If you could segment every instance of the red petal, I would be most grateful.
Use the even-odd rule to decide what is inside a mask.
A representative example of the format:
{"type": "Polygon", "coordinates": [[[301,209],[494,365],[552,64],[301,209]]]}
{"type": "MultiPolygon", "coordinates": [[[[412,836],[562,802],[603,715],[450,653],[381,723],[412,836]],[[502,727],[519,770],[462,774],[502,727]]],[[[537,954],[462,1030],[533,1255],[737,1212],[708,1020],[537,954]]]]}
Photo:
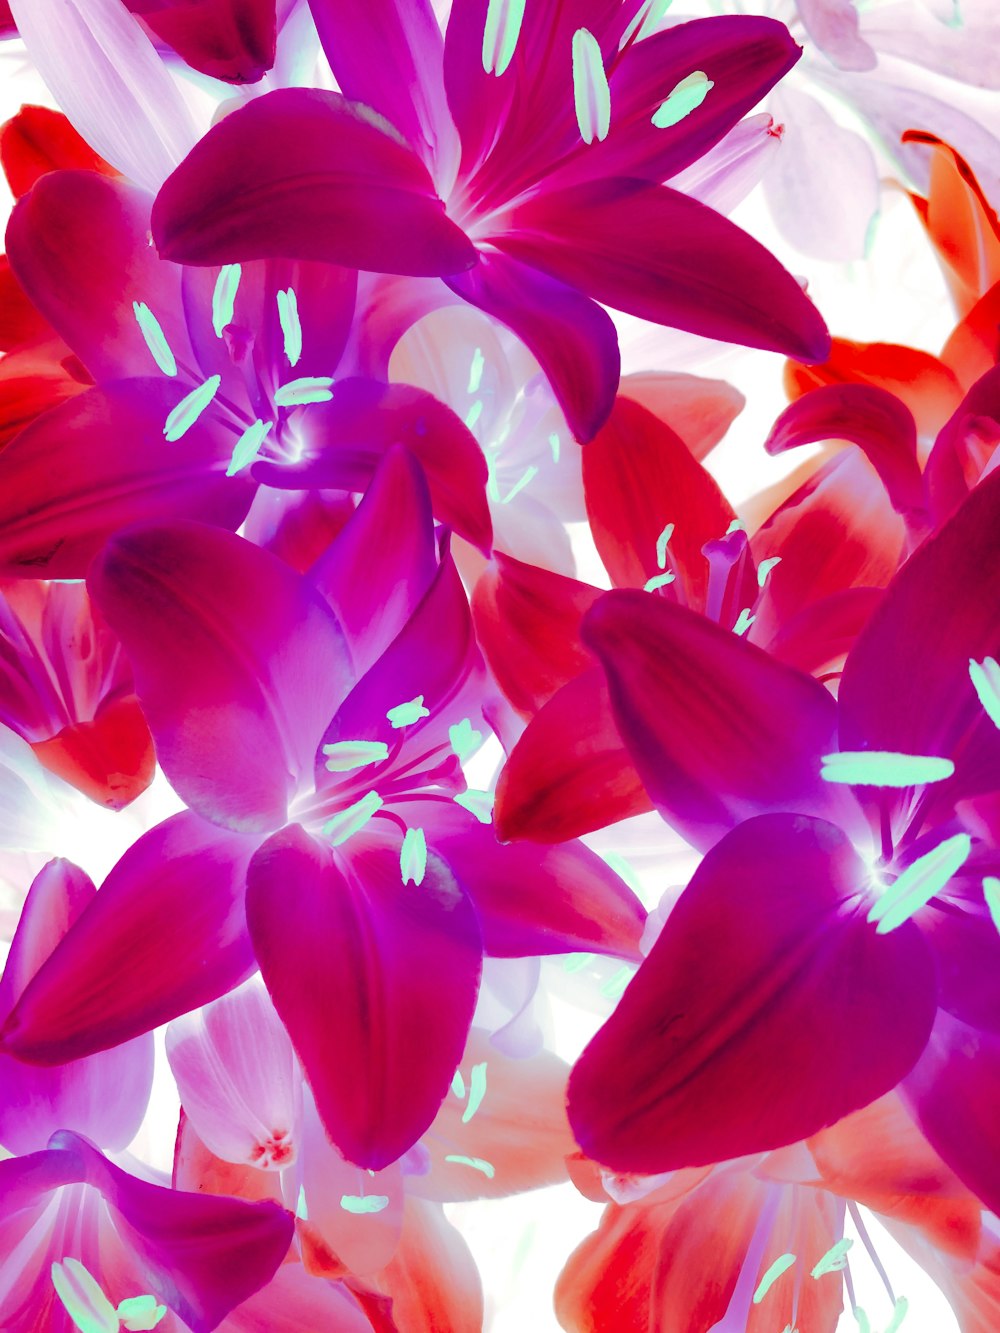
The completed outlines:
{"type": "Polygon", "coordinates": [[[274,65],[277,31],[275,0],[184,0],[180,3],[160,0],[131,0],[129,7],[134,13],[141,14],[152,31],[175,50],[189,66],[208,76],[236,84],[255,83],[274,65]]]}
{"type": "Polygon", "coordinates": [[[117,177],[118,172],[91,148],[62,113],[45,106],[23,105],[17,114],[0,127],[0,159],[11,192],[16,199],[27,193],[41,176],[58,169],[75,168],[117,177]]]}
{"type": "Polygon", "coordinates": [[[671,428],[685,443],[693,457],[701,461],[721,439],[745,405],[745,397],[726,381],[710,379],[682,372],[656,371],[626,375],[621,382],[620,391],[623,396],[640,404],[671,428]]]}
{"type": "Polygon", "coordinates": [[[116,810],[123,809],[146,790],[154,777],[156,764],[152,738],[137,699],[129,695],[109,702],[92,721],[72,723],[50,739],[34,743],[32,749],[45,767],[97,802],[116,810]]]}

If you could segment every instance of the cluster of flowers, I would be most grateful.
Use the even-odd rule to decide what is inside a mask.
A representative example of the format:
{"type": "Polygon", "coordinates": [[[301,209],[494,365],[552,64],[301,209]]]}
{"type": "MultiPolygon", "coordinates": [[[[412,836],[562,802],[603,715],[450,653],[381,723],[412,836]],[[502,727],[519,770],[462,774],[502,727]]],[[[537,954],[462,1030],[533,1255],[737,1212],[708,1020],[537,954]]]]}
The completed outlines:
{"type": "Polygon", "coordinates": [[[858,1205],[871,1211],[946,1293],[964,1333],[1000,1328],[1000,478],[993,466],[1000,415],[1000,142],[959,102],[924,90],[918,68],[988,88],[1000,25],[983,4],[900,3],[859,17],[851,0],[799,0],[786,25],[767,15],[676,16],[656,0],[457,0],[439,17],[428,0],[10,0],[0,13],[66,112],[28,105],[0,130],[2,165],[15,200],[0,268],[0,926],[10,946],[0,984],[0,1323],[4,1332],[478,1333],[485,1315],[477,1265],[443,1206],[569,1181],[606,1211],[554,1283],[557,1319],[569,1333],[834,1333],[846,1304],[861,1330],[903,1323],[904,1296],[868,1319],[852,1285],[848,1217],[874,1254],[858,1205]],[[777,220],[800,248],[825,259],[857,256],[879,197],[869,144],[827,111],[831,91],[882,139],[946,273],[958,321],[939,358],[909,347],[834,339],[796,277],[726,215],[762,178],[777,220]],[[795,473],[736,512],[706,464],[744,403],[733,387],[662,363],[625,377],[611,308],[650,324],[787,356],[788,406],[765,443],[768,454],[820,443],[795,473]],[[696,868],[648,914],[621,860],[580,839],[656,810],[665,866],[680,848],[696,868]],[[159,1173],[140,1150],[161,1028],[181,1108],[171,1174],[159,1173]],[[546,997],[600,989],[600,1026],[572,1068],[546,1045],[546,997]],[[597,549],[611,590],[580,579],[571,532],[597,549]],[[115,847],[99,890],[82,864],[96,837],[115,847]]]}

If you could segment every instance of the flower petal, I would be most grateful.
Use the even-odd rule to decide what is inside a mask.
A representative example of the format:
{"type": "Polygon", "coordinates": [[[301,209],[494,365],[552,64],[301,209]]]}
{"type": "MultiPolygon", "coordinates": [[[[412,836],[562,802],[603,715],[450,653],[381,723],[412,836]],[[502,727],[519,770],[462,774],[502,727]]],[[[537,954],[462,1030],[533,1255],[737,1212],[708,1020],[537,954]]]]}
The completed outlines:
{"type": "Polygon", "coordinates": [[[874,69],[877,63],[877,54],[860,34],[858,14],[853,0],[795,0],[798,13],[809,37],[822,52],[841,70],[866,71],[874,69]]]}
{"type": "Polygon", "coordinates": [[[334,93],[311,89],[281,89],[255,99],[214,126],[166,182],[153,208],[153,234],[162,257],[201,265],[277,257],[325,261],[378,272],[433,276],[468,269],[476,260],[472,244],[448,217],[425,168],[380,117],[334,93]]]}
{"type": "Polygon", "coordinates": [[[392,1300],[392,1317],[410,1333],[432,1333],[445,1328],[451,1333],[481,1333],[484,1315],[482,1281],[473,1256],[462,1234],[447,1219],[439,1205],[408,1197],[405,1204],[403,1233],[394,1257],[380,1276],[380,1283],[392,1300]]]}
{"type": "Polygon", "coordinates": [[[189,66],[210,77],[237,84],[256,83],[275,63],[277,29],[275,0],[197,0],[193,3],[163,3],[159,0],[132,0],[131,6],[161,40],[169,44],[189,66]]]}
{"type": "Polygon", "coordinates": [[[612,1017],[584,1052],[569,1081],[570,1116],[578,1141],[587,1154],[621,1171],[656,1172],[719,1161],[790,1144],[877,1098],[908,1073],[928,1040],[935,1009],[934,968],[926,946],[913,923],[880,937],[864,918],[866,869],[844,834],[826,821],[774,814],[743,823],[707,854],[612,1017]]]}
{"type": "Polygon", "coordinates": [[[42,175],[60,169],[78,168],[106,175],[118,175],[86,142],[62,113],[46,106],[25,105],[0,128],[0,159],[12,194],[16,199],[27,193],[42,175]]]}
{"type": "Polygon", "coordinates": [[[401,883],[398,846],[352,841],[349,860],[341,860],[295,825],[271,838],[254,858],[248,877],[248,918],[264,979],[300,1056],[329,1136],[351,1162],[377,1169],[394,1161],[413,1144],[435,1115],[460,1057],[472,1015],[480,974],[479,932],[472,907],[440,861],[430,855],[422,885],[401,883]],[[335,1041],[324,1015],[339,1015],[335,1041]]]}
{"type": "Polygon", "coordinates": [[[651,371],[629,374],[622,379],[620,390],[621,395],[640,404],[666,424],[681,437],[691,454],[700,461],[718,444],[745,405],[745,397],[725,380],[710,379],[682,372],[651,371]]]}

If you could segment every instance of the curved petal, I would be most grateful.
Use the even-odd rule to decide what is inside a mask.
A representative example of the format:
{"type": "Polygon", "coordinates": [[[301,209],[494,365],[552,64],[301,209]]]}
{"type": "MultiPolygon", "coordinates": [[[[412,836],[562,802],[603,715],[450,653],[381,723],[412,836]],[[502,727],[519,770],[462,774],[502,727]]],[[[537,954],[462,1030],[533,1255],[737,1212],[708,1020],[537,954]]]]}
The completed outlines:
{"type": "Polygon", "coordinates": [[[256,83],[275,63],[277,28],[274,0],[197,0],[193,3],[163,3],[159,0],[132,0],[131,9],[142,16],[149,27],[159,38],[169,44],[189,66],[210,77],[237,84],[256,83]]]}
{"type": "Polygon", "coordinates": [[[44,767],[95,801],[115,810],[123,809],[147,789],[155,776],[156,761],[151,734],[137,699],[130,694],[104,702],[93,720],[71,723],[48,739],[35,742],[32,748],[44,767]]]}
{"type": "MultiPolygon", "coordinates": [[[[941,362],[946,370],[950,370],[963,386],[968,387],[994,367],[1000,359],[1000,281],[988,289],[972,307],[951,333],[941,352],[941,362]]],[[[942,419],[960,406],[957,394],[941,414],[942,419]]]]}
{"type": "Polygon", "coordinates": [[[866,868],[843,833],[828,822],[784,814],[748,820],[707,854],[612,1017],[589,1045],[570,1076],[570,1120],[583,1151],[615,1169],[650,1173],[715,1162],[791,1144],[877,1098],[907,1074],[922,1051],[933,1023],[936,1001],[933,963],[918,929],[911,923],[880,937],[865,919],[866,868]]]}
{"type": "Polygon", "coordinates": [[[193,809],[232,829],[261,832],[279,827],[286,819],[289,800],[310,777],[320,737],[348,688],[353,673],[338,621],[308,582],[271,555],[232,534],[192,523],[133,529],[111,542],[91,568],[89,587],[95,603],[121,639],[133,666],[137,691],[155,739],[159,761],[175,788],[193,809]]]}
{"type": "Polygon", "coordinates": [[[512,210],[509,229],[488,238],[500,249],[608,305],[644,319],[719,340],[777,351],[808,362],[823,359],[829,352],[829,336],[820,315],[792,276],[759,244],[717,212],[667,187],[647,188],[633,180],[619,180],[544,193],[512,210]]]}
{"type": "Polygon", "coordinates": [[[730,426],[743,409],[746,401],[742,393],[724,380],[711,379],[683,372],[652,371],[628,374],[621,381],[619,394],[640,404],[671,428],[684,442],[692,456],[701,461],[723,437],[730,426]]]}
{"type": "Polygon", "coordinates": [[[853,0],[796,0],[796,9],[809,37],[824,54],[841,70],[866,71],[876,68],[877,54],[860,33],[859,17],[853,0]]]}
{"type": "Polygon", "coordinates": [[[140,838],[115,865],[98,893],[28,983],[0,1031],[1,1049],[40,1064],[61,1064],[105,1049],[145,1032],[224,993],[243,980],[254,965],[244,914],[245,871],[257,841],[210,825],[186,811],[158,825],[140,838]]]}
{"type": "Polygon", "coordinates": [[[951,516],[975,486],[993,457],[1000,438],[1000,366],[991,366],[971,387],[940,431],[926,463],[925,474],[928,503],[935,522],[941,523],[951,516]]]}
{"type": "Polygon", "coordinates": [[[93,388],[35,420],[0,452],[0,573],[53,578],[84,578],[91,560],[113,534],[133,522],[193,518],[235,529],[248,512],[254,488],[249,479],[224,475],[232,452],[232,437],[211,413],[205,413],[180,440],[165,444],[162,425],[182,394],[173,381],[136,379],[93,388]]]}
{"type": "Polygon", "coordinates": [[[446,279],[449,288],[514,331],[538,360],[576,438],[582,442],[590,440],[609,414],[619,382],[620,364],[617,331],[606,311],[579,291],[503,253],[482,252],[479,263],[469,271],[446,279]]]}
{"type": "Polygon", "coordinates": [[[561,842],[651,809],[653,805],[615,724],[604,672],[592,667],[561,688],[545,703],[513,748],[497,782],[493,821],[497,836],[503,840],[522,839],[544,843],[561,842]]]}
{"type": "MultiPolygon", "coordinates": [[[[53,332],[45,319],[36,309],[14,276],[6,255],[0,255],[0,351],[8,353],[26,344],[35,344],[53,338],[53,332]]],[[[64,354],[65,349],[58,341],[50,356],[45,353],[46,368],[54,372],[53,361],[64,354]]],[[[9,364],[9,358],[4,359],[5,371],[9,364]]]]}
{"type": "Polygon", "coordinates": [[[27,193],[41,176],[55,170],[77,168],[106,175],[118,175],[116,171],[87,144],[63,113],[46,106],[23,105],[17,113],[0,128],[0,159],[11,193],[16,199],[27,193]]]}
{"type": "Polygon", "coordinates": [[[379,116],[337,94],[313,89],[281,89],[255,99],[214,126],[164,184],[153,207],[152,229],[161,257],[202,265],[273,257],[320,260],[378,272],[433,276],[471,268],[476,258],[471,242],[446,215],[427,170],[379,116]]]}
{"type": "Polygon", "coordinates": [[[473,909],[442,863],[430,855],[422,886],[401,883],[398,846],[352,842],[349,860],[341,860],[295,825],[271,838],[252,861],[248,878],[248,918],[264,979],[302,1061],[329,1136],[348,1159],[366,1168],[383,1168],[412,1146],[434,1117],[460,1057],[473,1012],[481,968],[479,932],[473,909]],[[335,1033],[328,1026],[330,1014],[338,1015],[335,1033]]]}
{"type": "Polygon", "coordinates": [[[409,1197],[405,1205],[403,1233],[394,1257],[380,1276],[380,1283],[392,1300],[392,1318],[410,1333],[434,1333],[441,1328],[452,1333],[481,1333],[484,1315],[482,1281],[473,1256],[463,1236],[447,1219],[439,1206],[409,1197]]]}
{"type": "Polygon", "coordinates": [[[616,723],[652,799],[666,819],[696,846],[706,850],[740,819],[774,809],[836,818],[844,812],[844,799],[820,778],[820,757],[832,746],[836,730],[836,705],[818,682],[774,660],[742,638],[674,604],[640,592],[623,591],[606,594],[586,617],[583,634],[606,670],[616,723]]]}

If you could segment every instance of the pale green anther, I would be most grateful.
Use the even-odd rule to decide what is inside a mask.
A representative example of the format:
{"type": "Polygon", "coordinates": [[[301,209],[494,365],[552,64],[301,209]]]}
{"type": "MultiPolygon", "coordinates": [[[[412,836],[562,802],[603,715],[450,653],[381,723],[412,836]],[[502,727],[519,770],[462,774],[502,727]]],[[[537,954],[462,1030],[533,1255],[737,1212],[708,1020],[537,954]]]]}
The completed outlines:
{"type": "Polygon", "coordinates": [[[309,1221],[309,1213],[304,1186],[300,1186],[295,1212],[296,1216],[305,1221],[309,1221]]]}
{"type": "Polygon", "coordinates": [[[468,1166],[484,1174],[489,1180],[495,1176],[495,1167],[489,1162],[480,1158],[469,1157],[462,1155],[446,1155],[445,1161],[468,1166]]]}
{"type": "Polygon", "coordinates": [[[558,433],[553,432],[548,436],[548,441],[552,452],[553,462],[558,463],[560,456],[560,441],[558,433]]]}
{"type": "Polygon", "coordinates": [[[454,753],[461,763],[468,758],[478,749],[483,740],[483,733],[473,728],[468,718],[463,718],[460,722],[449,727],[448,731],[449,743],[454,753]]]}
{"type": "Polygon", "coordinates": [[[51,1265],[51,1279],[57,1295],[72,1322],[81,1333],[119,1333],[120,1323],[115,1309],[97,1282],[81,1262],[68,1256],[61,1263],[55,1262],[51,1265]]]}
{"type": "Polygon", "coordinates": [[[274,404],[280,407],[300,406],[330,401],[333,397],[332,387],[334,382],[332,377],[321,376],[299,378],[280,387],[274,392],[274,404]]]}
{"type": "Polygon", "coordinates": [[[896,1333],[902,1324],[908,1312],[909,1306],[907,1298],[901,1296],[896,1301],[892,1317],[886,1327],[885,1333],[896,1333]]]}
{"type": "Polygon", "coordinates": [[[223,266],[218,276],[213,293],[213,327],[217,337],[222,338],[225,327],[233,322],[235,301],[240,282],[242,270],[240,263],[236,263],[223,266]]]}
{"type": "Polygon", "coordinates": [[[484,71],[499,77],[503,75],[509,66],[514,54],[524,16],[525,0],[489,0],[483,35],[482,60],[484,71]]]}
{"type": "Polygon", "coordinates": [[[167,1313],[166,1307],[158,1303],[156,1297],[150,1293],[122,1300],[117,1307],[117,1314],[128,1333],[148,1333],[157,1326],[167,1313]]]}
{"type": "Polygon", "coordinates": [[[786,1253],[777,1258],[764,1273],[752,1298],[753,1304],[760,1304],[771,1287],[785,1272],[795,1264],[796,1258],[794,1254],[786,1253]]]}
{"type": "Polygon", "coordinates": [[[645,36],[660,22],[670,6],[673,0],[644,0],[644,3],[623,34],[619,49],[623,49],[636,34],[636,40],[640,40],[645,36]]]}
{"type": "Polygon", "coordinates": [[[635,975],[635,969],[627,966],[621,966],[600,988],[600,993],[608,999],[619,999],[635,975]]]}
{"type": "Polygon", "coordinates": [[[485,363],[485,359],[480,348],[476,346],[471,363],[467,392],[471,395],[478,393],[482,380],[485,363]]]}
{"type": "Polygon", "coordinates": [[[496,471],[495,461],[489,453],[485,453],[485,458],[487,466],[487,480],[486,489],[488,498],[495,503],[500,503],[500,497],[496,471]]]}
{"type": "Polygon", "coordinates": [[[347,740],[324,745],[321,750],[326,757],[326,769],[332,772],[350,772],[386,760],[389,754],[388,746],[384,742],[376,741],[355,741],[347,740]]]}
{"type": "Polygon", "coordinates": [[[675,528],[675,524],[671,522],[667,524],[657,538],[656,547],[657,562],[660,569],[665,569],[667,556],[667,547],[673,535],[675,528]]]}
{"type": "Polygon", "coordinates": [[[853,1313],[859,1327],[859,1333],[871,1333],[871,1325],[866,1313],[862,1307],[854,1307],[853,1313]]]}
{"type": "Polygon", "coordinates": [[[740,613],[736,623],[733,627],[733,632],[738,636],[745,634],[754,622],[757,617],[749,612],[749,608],[743,608],[740,613]]]}
{"type": "Polygon", "coordinates": [[[487,1063],[483,1062],[473,1066],[471,1070],[470,1081],[469,1099],[462,1116],[462,1122],[467,1123],[473,1118],[483,1101],[487,1090],[486,1077],[487,1063]]]}
{"type": "Polygon", "coordinates": [[[659,129],[668,128],[677,124],[702,104],[715,83],[702,71],[695,71],[677,84],[653,114],[652,119],[653,126],[659,129]]]}
{"type": "Polygon", "coordinates": [[[983,886],[984,895],[992,920],[998,931],[1000,931],[1000,879],[993,877],[984,877],[983,886]]]}
{"type": "Polygon", "coordinates": [[[735,518],[728,527],[725,535],[730,535],[737,531],[746,531],[746,525],[744,521],[738,518],[735,518]]]}
{"type": "Polygon", "coordinates": [[[812,1279],[818,1279],[827,1274],[844,1270],[847,1262],[846,1257],[854,1242],[851,1238],[844,1237],[833,1245],[822,1257],[811,1271],[812,1279]]]}
{"type": "Polygon", "coordinates": [[[877,923],[876,934],[885,934],[899,927],[936,895],[962,866],[971,852],[971,839],[968,834],[962,833],[949,838],[908,866],[872,907],[867,916],[868,923],[877,923]]]}
{"type": "Polygon", "coordinates": [[[611,851],[601,853],[602,858],[609,867],[614,870],[625,883],[632,889],[636,896],[641,898],[643,890],[641,882],[634,869],[626,859],[619,853],[611,851]]]}
{"type": "Polygon", "coordinates": [[[596,955],[592,953],[575,953],[567,955],[563,965],[565,973],[572,974],[581,971],[591,964],[594,960],[596,955]]]}
{"type": "Polygon", "coordinates": [[[226,475],[232,477],[251,464],[257,457],[267,435],[274,425],[271,421],[265,422],[259,419],[243,432],[234,449],[231,460],[227,468],[226,475]]]}
{"type": "Polygon", "coordinates": [[[400,729],[429,716],[429,711],[424,705],[424,695],[420,694],[411,700],[400,704],[388,710],[385,715],[394,729],[400,729]]]}
{"type": "Polygon", "coordinates": [[[290,287],[286,290],[279,290],[276,297],[280,324],[282,330],[284,352],[291,366],[296,366],[302,355],[302,330],[298,310],[296,292],[290,287]]]}
{"type": "Polygon", "coordinates": [[[482,413],[484,405],[482,399],[477,399],[471,406],[464,419],[464,423],[468,429],[472,430],[478,421],[482,413]]]}
{"type": "Polygon", "coordinates": [[[341,845],[367,824],[383,804],[381,797],[375,791],[370,791],[358,801],[333,816],[322,828],[323,835],[328,838],[333,846],[341,845]]]}
{"type": "Polygon", "coordinates": [[[426,872],[427,850],[424,831],[420,828],[408,828],[401,847],[400,860],[401,877],[404,885],[411,881],[418,887],[422,884],[426,872]]]}
{"type": "Polygon", "coordinates": [[[648,592],[653,592],[673,582],[676,577],[674,573],[670,571],[654,576],[647,580],[644,586],[644,590],[648,592]]]}
{"type": "Polygon", "coordinates": [[[354,1196],[345,1194],[340,1197],[340,1208],[355,1215],[373,1214],[383,1211],[389,1204],[388,1196],[375,1195],[369,1196],[354,1196]]]}
{"type": "Polygon", "coordinates": [[[529,465],[519,479],[500,503],[508,504],[523,490],[538,473],[538,467],[534,465],[529,465]]]}
{"type": "Polygon", "coordinates": [[[453,797],[454,802],[473,814],[478,821],[483,824],[490,824],[492,820],[493,803],[495,798],[492,792],[473,789],[469,789],[464,792],[458,794],[453,797]]]}
{"type": "Polygon", "coordinates": [[[149,351],[159,369],[165,374],[171,377],[178,375],[176,362],[159,322],[145,303],[133,302],[133,311],[141,333],[149,351]]]}
{"type": "Polygon", "coordinates": [[[757,576],[758,586],[763,588],[769,574],[776,565],[781,562],[782,557],[771,557],[760,562],[757,568],[757,576]]]}
{"type": "Polygon", "coordinates": [[[462,1099],[465,1097],[465,1085],[461,1070],[456,1070],[451,1085],[451,1090],[457,1098],[462,1099]]]}
{"type": "Polygon", "coordinates": [[[846,751],[822,756],[821,777],[828,782],[862,786],[904,788],[919,786],[947,779],[954,773],[954,763],[948,759],[932,756],[921,756],[882,751],[846,751]]]}
{"type": "Polygon", "coordinates": [[[572,41],[572,60],[575,112],[580,133],[584,142],[588,144],[605,139],[609,133],[611,113],[610,90],[598,41],[588,29],[580,28],[574,33],[572,41]]]}
{"type": "Polygon", "coordinates": [[[969,671],[971,680],[984,710],[996,726],[1000,729],[1000,665],[993,657],[987,657],[981,663],[970,658],[969,671]]]}
{"type": "Polygon", "coordinates": [[[213,400],[221,384],[221,375],[214,375],[183,398],[167,417],[164,427],[164,435],[167,441],[174,442],[180,439],[191,428],[213,400]]]}

